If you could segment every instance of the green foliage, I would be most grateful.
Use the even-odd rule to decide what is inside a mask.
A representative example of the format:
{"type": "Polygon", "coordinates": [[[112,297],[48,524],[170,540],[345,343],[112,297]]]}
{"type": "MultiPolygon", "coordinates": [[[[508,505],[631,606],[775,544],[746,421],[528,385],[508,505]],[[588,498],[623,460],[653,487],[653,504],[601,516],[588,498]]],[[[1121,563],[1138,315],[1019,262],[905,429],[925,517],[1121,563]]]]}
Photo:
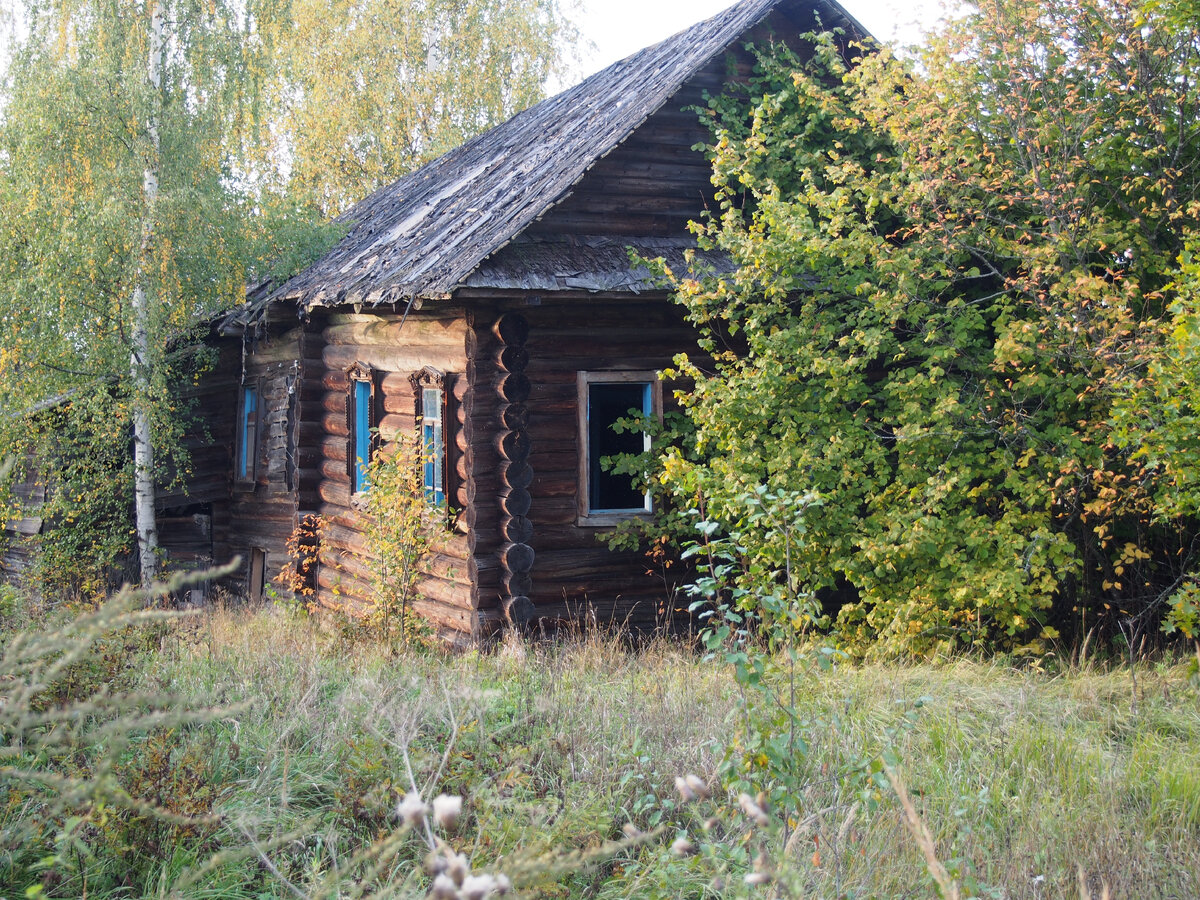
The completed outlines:
{"type": "Polygon", "coordinates": [[[557,0],[294,0],[266,32],[275,49],[266,85],[268,131],[250,162],[265,179],[285,187],[288,196],[328,215],[337,215],[368,194],[541,99],[547,78],[562,71],[564,50],[576,37],[557,0]]]}
{"type": "Polygon", "coordinates": [[[396,440],[374,456],[367,468],[366,521],[365,537],[367,552],[373,561],[372,576],[374,591],[373,603],[366,616],[368,627],[392,647],[423,634],[424,628],[419,619],[410,616],[412,605],[419,597],[418,585],[422,575],[422,565],[436,536],[443,511],[430,506],[425,496],[422,474],[423,454],[415,439],[401,434],[396,440]]]}
{"type": "MultiPolygon", "coordinates": [[[[911,71],[883,50],[847,65],[830,35],[810,36],[806,59],[772,47],[741,96],[726,94],[708,104],[717,127],[712,148],[719,211],[696,228],[702,247],[723,251],[735,264],[730,274],[685,273],[676,278],[677,294],[716,360],[715,373],[676,360],[696,389],[682,397],[695,437],[664,458],[660,477],[683,509],[699,505],[731,534],[746,518],[752,489],[820,496],[822,505],[791,565],[798,585],[837,609],[835,628],[849,646],[881,652],[931,653],[966,647],[1044,648],[1066,626],[1078,635],[1098,624],[1114,633],[1123,618],[1143,629],[1152,621],[1162,590],[1190,564],[1191,522],[1156,514],[1157,474],[1116,441],[1112,415],[1131,377],[1146,371],[1165,334],[1160,318],[1173,296],[1171,263],[1196,212],[1199,135],[1195,27],[1179,31],[1153,9],[1064,0],[1047,5],[996,3],[952,24],[911,71]]],[[[770,570],[778,552],[748,541],[745,556],[770,570]]]]}
{"type": "MultiPolygon", "coordinates": [[[[73,717],[58,730],[22,731],[27,743],[73,732],[81,743],[35,759],[37,765],[85,783],[110,761],[114,788],[155,808],[139,812],[116,800],[53,813],[57,792],[0,775],[0,833],[32,835],[0,860],[0,884],[41,887],[45,898],[116,897],[423,897],[429,895],[429,832],[404,825],[399,806],[411,791],[420,794],[434,845],[466,854],[474,873],[506,873],[522,896],[586,897],[809,896],[898,896],[923,891],[922,861],[904,835],[877,748],[889,747],[949,874],[1020,894],[1076,898],[1076,866],[1110,882],[1115,896],[1194,896],[1200,867],[1200,708],[1181,668],[1138,664],[1144,699],[1131,707],[1128,672],[1069,669],[1049,673],[960,661],[950,665],[798,665],[793,702],[786,654],[764,658],[765,691],[739,685],[729,668],[670,642],[652,641],[635,654],[617,638],[597,635],[559,644],[507,642],[491,654],[440,654],[345,640],[321,618],[267,606],[172,616],[106,632],[34,702],[43,716],[66,719],[77,701],[95,701],[95,718],[73,717]],[[744,729],[777,716],[768,696],[787,702],[806,728],[794,795],[778,806],[747,791],[766,820],[720,786],[722,770],[740,778],[744,729]],[[464,797],[454,830],[442,830],[427,804],[441,792],[464,797]],[[119,717],[130,731],[114,757],[102,728],[119,717]],[[108,696],[130,705],[127,713],[104,712],[108,696]],[[688,785],[697,799],[680,795],[674,777],[688,785]],[[756,874],[770,876],[765,887],[744,882],[756,874]],[[684,836],[695,852],[671,846],[684,836]]],[[[5,679],[4,727],[19,717],[11,702],[18,682],[5,679]]],[[[18,749],[0,730],[0,765],[9,765],[18,749]]],[[[61,627],[54,634],[27,635],[67,650],[61,627]]],[[[775,763],[750,775],[768,790],[775,763]]]]}
{"type": "Polygon", "coordinates": [[[182,580],[151,596],[127,589],[97,610],[46,631],[7,635],[0,658],[0,839],[0,881],[33,896],[60,896],[118,888],[122,878],[112,866],[104,874],[95,864],[96,855],[117,849],[106,844],[113,831],[143,839],[164,829],[164,838],[178,838],[208,821],[212,800],[198,805],[183,804],[162,787],[151,791],[142,773],[155,764],[155,747],[169,747],[176,732],[230,714],[231,710],[185,703],[166,693],[150,695],[131,689],[129,666],[150,649],[158,628],[181,616],[143,609],[167,590],[183,586],[182,580]]]}

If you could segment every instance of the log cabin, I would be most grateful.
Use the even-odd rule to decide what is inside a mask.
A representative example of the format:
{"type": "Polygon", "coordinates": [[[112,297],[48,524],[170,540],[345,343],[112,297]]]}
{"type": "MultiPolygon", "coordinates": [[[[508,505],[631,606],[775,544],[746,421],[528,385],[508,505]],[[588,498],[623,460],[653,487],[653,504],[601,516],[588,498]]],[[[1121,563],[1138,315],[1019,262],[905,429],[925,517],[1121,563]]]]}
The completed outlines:
{"type": "Polygon", "coordinates": [[[343,216],[344,238],[313,266],[221,319],[213,337],[220,363],[192,393],[205,428],[194,438],[192,471],[186,491],[160,497],[161,535],[169,556],[186,566],[244,557],[236,588],[256,597],[287,559],[289,538],[309,515],[325,521],[312,587],[323,604],[370,599],[372,562],[363,545],[362,459],[404,432],[420,436],[435,460],[423,470],[426,496],[449,511],[446,531],[426,559],[417,610],[449,638],[476,643],[508,624],[581,617],[646,625],[670,615],[668,590],[639,553],[611,552],[599,537],[624,519],[653,514],[648,497],[599,464],[603,457],[644,447],[644,434],[615,435],[611,424],[632,409],[659,416],[671,396],[660,375],[677,353],[700,354],[695,337],[661,285],[631,254],[681,266],[693,241],[686,226],[713,202],[709,160],[698,147],[711,137],[696,109],[753,63],[745,44],[789,39],[824,25],[861,40],[867,32],[832,0],[745,0],[718,15],[644,50],[516,116],[367,198],[343,216]]]}

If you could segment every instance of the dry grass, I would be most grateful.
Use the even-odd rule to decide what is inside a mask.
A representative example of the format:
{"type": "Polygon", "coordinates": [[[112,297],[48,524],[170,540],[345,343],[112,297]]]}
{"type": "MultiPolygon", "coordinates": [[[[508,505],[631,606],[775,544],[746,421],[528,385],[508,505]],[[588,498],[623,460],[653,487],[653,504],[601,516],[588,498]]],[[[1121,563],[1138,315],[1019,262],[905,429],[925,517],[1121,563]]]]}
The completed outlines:
{"type": "Polygon", "coordinates": [[[127,678],[135,689],[189,696],[197,705],[239,705],[239,712],[160,741],[179,797],[203,797],[224,825],[130,845],[130,831],[95,830],[90,853],[45,896],[73,896],[86,872],[90,897],[157,895],[191,869],[219,856],[179,897],[342,896],[350,883],[369,896],[423,896],[422,840],[393,840],[385,867],[375,849],[397,832],[396,805],[414,786],[426,798],[443,791],[466,797],[465,817],[452,841],[480,869],[509,874],[530,897],[700,897],[769,896],[742,879],[749,872],[773,879],[772,897],[935,897],[925,854],[937,860],[960,895],[1014,898],[1197,898],[1200,893],[1200,700],[1179,667],[1143,665],[1135,704],[1127,670],[1053,673],[983,664],[841,666],[803,676],[797,707],[809,747],[798,818],[781,831],[757,833],[727,794],[686,805],[675,792],[675,776],[693,772],[712,785],[733,772],[756,779],[758,762],[735,751],[746,715],[759,716],[726,670],[679,645],[661,640],[632,652],[620,639],[591,635],[549,645],[508,642],[488,653],[388,652],[279,607],[252,611],[217,609],[173,627],[156,652],[131,660],[127,678]],[[907,815],[891,789],[865,788],[860,765],[892,749],[912,808],[907,815]],[[630,823],[651,838],[623,839],[623,827],[630,823]]]}

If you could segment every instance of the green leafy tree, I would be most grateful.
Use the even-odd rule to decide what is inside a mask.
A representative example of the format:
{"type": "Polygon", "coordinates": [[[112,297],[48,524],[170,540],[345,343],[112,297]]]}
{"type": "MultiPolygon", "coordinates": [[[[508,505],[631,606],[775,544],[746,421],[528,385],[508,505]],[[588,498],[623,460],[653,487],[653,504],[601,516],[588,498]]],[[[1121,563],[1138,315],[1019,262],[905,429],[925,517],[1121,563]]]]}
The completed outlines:
{"type": "MultiPolygon", "coordinates": [[[[847,66],[830,36],[814,36],[805,62],[782,50],[764,58],[744,97],[712,102],[719,127],[713,148],[720,211],[698,227],[702,245],[726,252],[736,268],[729,276],[678,278],[678,295],[716,355],[715,373],[679,363],[697,387],[682,399],[695,429],[694,444],[667,456],[661,478],[683,503],[703,502],[709,519],[741,532],[750,512],[737,500],[759,484],[776,491],[815,491],[824,502],[790,568],[804,585],[839,605],[837,626],[848,639],[893,650],[1034,642],[1057,635],[1056,626],[1130,623],[1141,628],[1188,560],[1188,522],[1155,516],[1155,472],[1115,439],[1112,413],[1132,374],[1145,372],[1164,335],[1162,316],[1173,295],[1173,265],[1197,211],[1197,27],[1182,28],[1164,5],[1061,0],[1035,5],[999,0],[952,24],[912,68],[879,51],[847,66]]],[[[748,548],[747,565],[783,566],[769,541],[748,548]]]]}
{"type": "Polygon", "coordinates": [[[255,242],[258,215],[230,179],[228,147],[237,128],[246,79],[257,63],[249,26],[259,7],[204,2],[134,3],[127,0],[50,0],[26,6],[28,34],[14,50],[6,75],[0,158],[0,326],[4,350],[0,374],[6,409],[13,411],[104,384],[112,401],[108,418],[130,422],[133,439],[133,491],[142,581],[154,579],[157,562],[153,480],[163,464],[154,451],[167,446],[181,419],[172,409],[170,386],[180,375],[169,348],[207,314],[241,301],[255,242]]]}
{"type": "Polygon", "coordinates": [[[172,390],[204,363],[181,350],[210,315],[241,303],[247,282],[288,276],[326,248],[336,231],[317,224],[386,182],[537,99],[571,35],[556,0],[529,2],[350,2],[183,0],[35,0],[12,8],[19,21],[0,99],[0,396],[9,415],[0,425],[7,448],[20,449],[37,433],[19,413],[88,394],[81,423],[124,422],[133,438],[133,466],[115,468],[109,477],[134,509],[142,582],[156,575],[155,481],[166,471],[187,471],[177,439],[187,420],[172,390]],[[94,397],[110,397],[107,414],[96,416],[94,397]]]}
{"type": "Polygon", "coordinates": [[[546,79],[564,71],[564,52],[576,36],[557,0],[291,0],[288,16],[279,18],[270,38],[276,49],[267,102],[272,139],[259,147],[269,155],[260,159],[261,170],[299,201],[334,216],[373,191],[543,98],[546,79]]]}

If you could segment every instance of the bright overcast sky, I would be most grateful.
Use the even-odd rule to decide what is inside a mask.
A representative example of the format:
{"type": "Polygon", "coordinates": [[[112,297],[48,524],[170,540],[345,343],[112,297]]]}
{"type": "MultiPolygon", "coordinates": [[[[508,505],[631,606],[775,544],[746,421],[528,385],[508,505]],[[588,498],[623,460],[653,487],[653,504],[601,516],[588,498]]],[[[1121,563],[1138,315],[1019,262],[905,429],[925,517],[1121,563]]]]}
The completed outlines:
{"type": "MultiPolygon", "coordinates": [[[[595,44],[594,52],[584,48],[580,76],[585,76],[644,47],[663,39],[732,5],[734,0],[581,0],[581,9],[576,18],[585,44],[589,40],[595,44]]],[[[940,0],[842,0],[842,5],[872,34],[882,42],[915,43],[922,32],[933,25],[941,13],[940,0]]]]}

